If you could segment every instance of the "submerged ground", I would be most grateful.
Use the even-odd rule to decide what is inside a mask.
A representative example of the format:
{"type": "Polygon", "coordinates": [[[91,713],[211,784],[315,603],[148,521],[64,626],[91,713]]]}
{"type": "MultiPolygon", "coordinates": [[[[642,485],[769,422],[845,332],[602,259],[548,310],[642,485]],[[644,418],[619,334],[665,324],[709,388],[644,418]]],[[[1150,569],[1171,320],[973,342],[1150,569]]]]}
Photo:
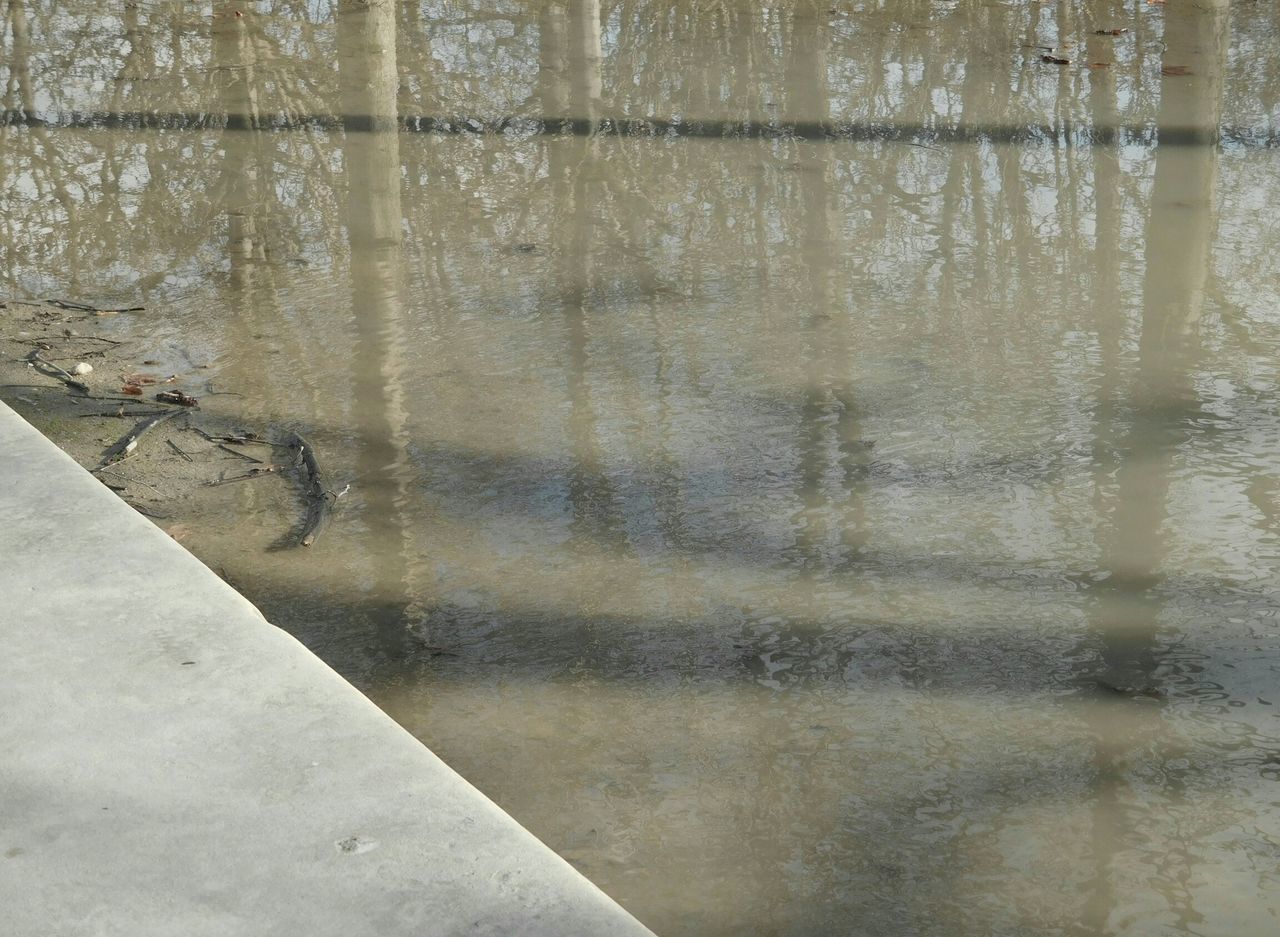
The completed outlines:
{"type": "Polygon", "coordinates": [[[0,154],[3,397],[91,468],[132,424],[115,401],[90,404],[24,360],[33,349],[66,368],[84,360],[95,397],[182,389],[201,407],[158,428],[104,478],[659,934],[1269,934],[1276,929],[1280,520],[1276,196],[1276,22],[1264,3],[650,3],[638,0],[296,4],[7,0],[0,154]],[[349,486],[330,529],[309,549],[293,546],[305,506],[295,469],[213,486],[280,457],[249,461],[186,427],[312,439],[335,489],[349,486]],[[124,392],[137,375],[175,381],[124,392]]]}

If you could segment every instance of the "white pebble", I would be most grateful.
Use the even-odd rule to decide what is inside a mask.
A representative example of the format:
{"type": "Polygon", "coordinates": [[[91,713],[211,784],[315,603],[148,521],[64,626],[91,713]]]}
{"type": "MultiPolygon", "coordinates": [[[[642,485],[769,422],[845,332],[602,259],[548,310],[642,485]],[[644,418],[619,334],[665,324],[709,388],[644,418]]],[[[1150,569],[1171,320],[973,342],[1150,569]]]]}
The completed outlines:
{"type": "Polygon", "coordinates": [[[71,371],[76,375],[84,375],[93,372],[93,367],[86,362],[78,362],[71,371]]]}

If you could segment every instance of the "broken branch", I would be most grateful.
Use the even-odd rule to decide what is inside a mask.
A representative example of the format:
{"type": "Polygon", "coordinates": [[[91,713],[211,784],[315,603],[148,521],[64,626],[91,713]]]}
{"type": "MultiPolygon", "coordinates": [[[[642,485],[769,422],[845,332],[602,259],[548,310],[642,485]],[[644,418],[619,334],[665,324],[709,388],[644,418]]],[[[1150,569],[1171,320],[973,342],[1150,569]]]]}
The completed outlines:
{"type": "Polygon", "coordinates": [[[90,388],[85,384],[75,379],[70,373],[41,357],[39,348],[26,356],[26,360],[40,373],[58,379],[68,386],[87,396],[90,392],[90,388]]]}
{"type": "Polygon", "coordinates": [[[301,546],[311,546],[327,526],[331,518],[333,504],[328,495],[322,480],[322,474],[310,443],[298,434],[293,432],[287,441],[288,446],[297,451],[297,463],[301,465],[305,471],[306,491],[308,502],[307,516],[299,540],[301,546]]]}
{"type": "Polygon", "coordinates": [[[136,425],[133,429],[114,444],[104,453],[100,464],[90,471],[96,474],[108,466],[119,462],[131,455],[136,449],[140,437],[160,423],[186,411],[182,410],[173,410],[145,418],[136,425]]]}

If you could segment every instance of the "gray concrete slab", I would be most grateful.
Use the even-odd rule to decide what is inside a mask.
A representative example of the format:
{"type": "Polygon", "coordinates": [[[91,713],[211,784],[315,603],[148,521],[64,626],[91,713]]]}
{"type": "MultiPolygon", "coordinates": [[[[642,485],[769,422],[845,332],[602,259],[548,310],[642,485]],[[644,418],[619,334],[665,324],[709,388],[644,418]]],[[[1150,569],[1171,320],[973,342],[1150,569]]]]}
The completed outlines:
{"type": "Polygon", "coordinates": [[[151,523],[128,507],[9,409],[0,403],[0,932],[11,937],[70,935],[290,935],[643,935],[649,932],[304,648],[151,523]]]}

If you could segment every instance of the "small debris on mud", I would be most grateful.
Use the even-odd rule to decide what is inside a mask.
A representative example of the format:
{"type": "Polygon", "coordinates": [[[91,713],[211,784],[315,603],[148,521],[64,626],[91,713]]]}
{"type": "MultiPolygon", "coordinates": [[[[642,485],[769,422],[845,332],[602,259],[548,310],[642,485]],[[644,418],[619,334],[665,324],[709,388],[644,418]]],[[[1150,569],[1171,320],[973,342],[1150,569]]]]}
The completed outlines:
{"type": "Polygon", "coordinates": [[[160,402],[174,404],[185,407],[195,407],[198,403],[197,398],[186,394],[180,391],[175,390],[162,392],[155,394],[155,399],[160,402]]]}
{"type": "Polygon", "coordinates": [[[97,313],[125,314],[141,311],[141,306],[103,310],[81,303],[7,300],[0,307],[0,397],[142,515],[162,521],[173,539],[183,541],[216,528],[232,543],[243,543],[243,511],[248,509],[274,519],[275,535],[265,526],[263,549],[274,550],[314,543],[341,495],[321,485],[316,454],[308,443],[285,458],[293,438],[284,432],[254,432],[243,428],[244,414],[227,408],[243,406],[240,394],[212,392],[209,378],[188,357],[189,373],[139,370],[163,364],[143,338],[129,335],[129,319],[99,324],[97,313]],[[232,482],[283,476],[286,483],[223,487],[232,482]],[[192,392],[206,387],[215,406],[207,410],[192,392]],[[175,384],[146,400],[146,386],[175,384]],[[235,447],[264,446],[263,460],[235,447]],[[236,474],[227,473],[227,454],[241,460],[236,474]],[[133,421],[123,432],[119,420],[133,421]]]}

